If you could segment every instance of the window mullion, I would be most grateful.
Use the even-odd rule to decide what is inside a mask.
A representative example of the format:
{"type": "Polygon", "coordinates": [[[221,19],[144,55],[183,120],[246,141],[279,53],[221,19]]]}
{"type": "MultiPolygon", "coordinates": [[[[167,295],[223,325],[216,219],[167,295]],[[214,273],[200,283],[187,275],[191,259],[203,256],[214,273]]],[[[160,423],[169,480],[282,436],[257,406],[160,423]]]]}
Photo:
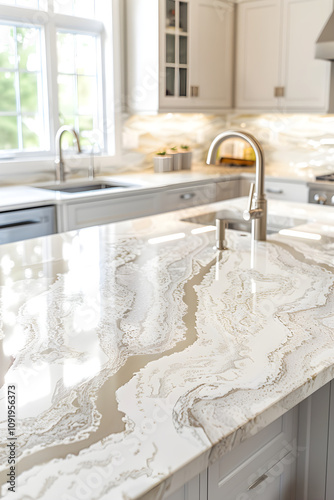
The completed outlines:
{"type": "Polygon", "coordinates": [[[53,14],[55,10],[54,7],[54,0],[47,0],[48,8],[48,12],[52,14],[53,14]]]}
{"type": "Polygon", "coordinates": [[[78,78],[77,57],[77,38],[78,37],[74,36],[74,43],[75,57],[74,59],[75,63],[74,72],[74,82],[75,87],[74,88],[75,101],[74,114],[75,112],[74,119],[74,126],[76,130],[79,134],[80,131],[79,126],[79,107],[78,86],[78,78]]]}
{"type": "Polygon", "coordinates": [[[22,123],[22,119],[21,100],[20,91],[19,68],[18,54],[17,39],[17,29],[15,26],[14,30],[15,52],[15,86],[16,102],[17,124],[18,148],[21,152],[23,149],[23,142],[22,123]]]}
{"type": "Polygon", "coordinates": [[[60,126],[59,119],[58,87],[57,78],[57,70],[58,66],[57,53],[56,28],[54,23],[51,19],[45,30],[46,56],[47,78],[49,83],[47,87],[49,108],[50,126],[50,150],[52,154],[55,154],[55,148],[54,141],[56,132],[60,126]]]}

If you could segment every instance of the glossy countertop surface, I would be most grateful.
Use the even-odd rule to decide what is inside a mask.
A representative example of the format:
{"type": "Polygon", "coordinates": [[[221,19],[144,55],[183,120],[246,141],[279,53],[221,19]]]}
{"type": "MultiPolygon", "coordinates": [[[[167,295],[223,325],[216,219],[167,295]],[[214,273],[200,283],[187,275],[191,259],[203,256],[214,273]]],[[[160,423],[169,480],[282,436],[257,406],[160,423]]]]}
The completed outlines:
{"type": "Polygon", "coordinates": [[[224,210],[240,215],[246,204],[245,198],[185,210],[0,246],[1,323],[0,338],[0,482],[4,498],[27,500],[70,500],[84,498],[91,500],[161,499],[166,497],[241,441],[271,422],[334,377],[334,208],[269,201],[269,221],[286,227],[298,223],[299,237],[274,233],[265,241],[252,245],[249,233],[227,230],[228,249],[222,253],[214,250],[215,233],[210,226],[181,221],[186,218],[224,210]],[[8,468],[7,387],[15,384],[17,396],[16,446],[18,475],[15,493],[8,492],[6,482],[8,468]]]}

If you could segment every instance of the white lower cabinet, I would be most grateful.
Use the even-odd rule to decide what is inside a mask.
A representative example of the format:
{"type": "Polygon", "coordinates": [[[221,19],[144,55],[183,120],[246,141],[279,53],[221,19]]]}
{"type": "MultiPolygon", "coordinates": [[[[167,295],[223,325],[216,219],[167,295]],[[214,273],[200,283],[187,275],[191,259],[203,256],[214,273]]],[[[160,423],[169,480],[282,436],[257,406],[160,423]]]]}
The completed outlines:
{"type": "MultiPolygon", "coordinates": [[[[265,194],[267,199],[307,203],[309,195],[309,189],[306,183],[277,180],[270,180],[273,178],[267,177],[265,179],[265,194]]],[[[250,178],[244,177],[239,182],[239,192],[238,196],[248,196],[251,182],[255,182],[255,175],[253,178],[249,177],[250,178]]]]}
{"type": "Polygon", "coordinates": [[[208,500],[249,500],[253,499],[264,500],[294,500],[295,471],[296,465],[297,409],[293,409],[253,436],[224,456],[208,469],[208,500]]]}
{"type": "Polygon", "coordinates": [[[320,389],[300,404],[298,440],[297,482],[296,489],[296,500],[334,500],[334,382],[332,381],[320,389]]]}
{"type": "Polygon", "coordinates": [[[334,382],[331,382],[330,387],[330,395],[329,416],[328,439],[328,452],[327,463],[326,486],[326,500],[334,499],[334,382]]]}
{"type": "Polygon", "coordinates": [[[297,438],[298,406],[285,414],[226,454],[202,473],[166,499],[168,500],[273,500],[298,500],[295,496],[295,488],[297,457],[297,438]],[[207,474],[207,489],[205,485],[205,474],[207,474]]]}
{"type": "Polygon", "coordinates": [[[110,198],[89,200],[84,202],[74,202],[63,205],[59,207],[58,218],[58,230],[61,232],[97,225],[141,217],[159,212],[158,195],[154,194],[143,194],[141,195],[129,195],[122,198],[110,198]]]}
{"type": "Polygon", "coordinates": [[[334,500],[334,380],[318,390],[294,408],[252,437],[248,439],[218,460],[205,471],[169,497],[167,500],[334,500]],[[207,489],[205,485],[205,474],[207,474],[207,489]]]}
{"type": "Polygon", "coordinates": [[[166,500],[207,500],[207,470],[198,475],[178,490],[172,495],[168,496],[166,500]]]}
{"type": "Polygon", "coordinates": [[[96,225],[104,224],[146,216],[170,211],[177,210],[237,197],[239,192],[239,180],[226,181],[198,184],[186,187],[167,187],[157,192],[134,194],[128,194],[123,197],[98,197],[82,200],[72,200],[57,207],[58,232],[73,230],[96,225]]]}
{"type": "Polygon", "coordinates": [[[271,181],[266,179],[265,184],[265,191],[267,199],[274,199],[278,200],[298,202],[307,203],[308,201],[309,189],[306,183],[298,183],[278,181],[271,181]]]}
{"type": "MultiPolygon", "coordinates": [[[[73,230],[96,225],[104,224],[141,217],[165,212],[187,208],[248,195],[250,183],[253,182],[253,177],[222,181],[191,185],[187,187],[169,187],[160,188],[158,192],[147,191],[142,190],[140,194],[132,194],[128,193],[122,197],[96,197],[83,200],[70,200],[57,207],[57,220],[58,232],[73,230]]],[[[306,184],[281,181],[265,181],[266,194],[268,199],[281,199],[287,201],[308,202],[308,188],[306,184]]]]}

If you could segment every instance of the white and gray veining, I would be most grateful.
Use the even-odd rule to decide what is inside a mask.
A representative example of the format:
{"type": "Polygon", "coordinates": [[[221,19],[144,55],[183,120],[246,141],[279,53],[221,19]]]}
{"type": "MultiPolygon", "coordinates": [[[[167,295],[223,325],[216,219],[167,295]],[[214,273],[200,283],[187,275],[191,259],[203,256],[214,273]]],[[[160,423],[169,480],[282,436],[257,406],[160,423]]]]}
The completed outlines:
{"type": "MultiPolygon", "coordinates": [[[[7,440],[6,389],[8,384],[16,383],[18,395],[17,446],[19,475],[16,492],[9,495],[14,500],[132,499],[141,498],[161,498],[189,479],[190,470],[198,472],[239,442],[269,423],[334,377],[334,209],[275,202],[269,203],[269,212],[309,220],[301,229],[322,235],[320,242],[273,234],[267,241],[251,245],[250,235],[228,230],[228,250],[220,254],[213,249],[215,235],[213,231],[192,233],[197,226],[178,219],[223,208],[242,210],[245,199],[204,207],[2,246],[0,250],[1,280],[0,382],[0,443],[7,440]],[[179,239],[157,243],[154,237],[177,234],[179,239]]],[[[7,450],[4,445],[0,449],[0,484],[6,497],[7,450]]]]}

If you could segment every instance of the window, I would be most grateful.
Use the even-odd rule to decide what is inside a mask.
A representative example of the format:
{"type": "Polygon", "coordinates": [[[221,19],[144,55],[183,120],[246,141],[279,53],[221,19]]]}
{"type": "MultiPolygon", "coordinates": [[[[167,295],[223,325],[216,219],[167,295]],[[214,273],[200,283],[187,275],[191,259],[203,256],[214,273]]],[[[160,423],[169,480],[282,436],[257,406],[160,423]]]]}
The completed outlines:
{"type": "MultiPolygon", "coordinates": [[[[103,81],[104,67],[103,55],[105,51],[103,45],[106,31],[110,37],[111,23],[111,14],[109,25],[99,20],[99,9],[103,9],[102,15],[106,14],[106,2],[102,0],[0,0],[0,158],[50,157],[54,152],[54,136],[59,126],[66,124],[72,126],[79,132],[82,146],[91,147],[98,142],[99,150],[114,154],[109,148],[113,141],[106,135],[114,132],[106,113],[104,89],[113,85],[106,86],[103,81]],[[103,126],[108,122],[108,127],[103,126]]],[[[70,133],[68,139],[71,143],[70,133]]]]}
{"type": "Polygon", "coordinates": [[[45,97],[43,92],[41,64],[41,30],[32,26],[24,27],[0,24],[0,150],[46,150],[47,144],[45,133],[46,126],[43,108],[43,101],[45,97]]]}
{"type": "MultiPolygon", "coordinates": [[[[59,120],[61,125],[70,125],[84,134],[80,143],[86,142],[90,132],[99,131],[100,115],[99,111],[101,107],[98,102],[99,72],[97,62],[98,44],[99,40],[96,36],[77,34],[64,31],[57,31],[57,38],[58,70],[58,92],[59,120]]],[[[100,138],[100,147],[102,146],[100,138]]]]}

